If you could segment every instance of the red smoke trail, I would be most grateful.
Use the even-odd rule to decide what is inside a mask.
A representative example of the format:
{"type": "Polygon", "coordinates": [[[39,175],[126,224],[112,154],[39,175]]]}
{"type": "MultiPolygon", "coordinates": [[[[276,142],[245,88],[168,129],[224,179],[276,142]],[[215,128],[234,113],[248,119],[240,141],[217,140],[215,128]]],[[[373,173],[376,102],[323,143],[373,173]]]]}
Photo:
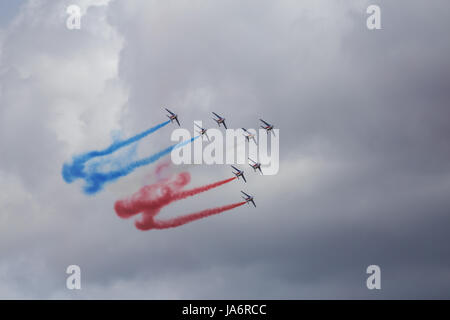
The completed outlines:
{"type": "Polygon", "coordinates": [[[158,210],[174,201],[174,197],[178,190],[182,188],[190,182],[190,175],[186,172],[182,172],[175,177],[175,179],[164,179],[156,183],[142,187],[142,188],[130,197],[126,199],[116,201],[114,207],[118,216],[122,218],[128,218],[141,212],[149,210],[158,210]]]}
{"type": "Polygon", "coordinates": [[[162,179],[163,177],[162,172],[166,169],[170,167],[171,164],[172,163],[168,160],[165,161],[158,164],[155,170],[155,174],[157,178],[158,181],[162,179]]]}
{"type": "Polygon", "coordinates": [[[171,161],[169,160],[159,162],[153,172],[145,174],[144,179],[146,181],[159,181],[163,179],[168,177],[170,174],[171,161]]]}
{"type": "Polygon", "coordinates": [[[144,212],[141,219],[135,221],[135,227],[143,231],[153,229],[164,229],[177,227],[212,215],[221,213],[235,208],[241,206],[246,203],[245,201],[220,207],[208,209],[182,216],[171,219],[163,220],[159,220],[155,219],[155,215],[160,211],[152,211],[154,210],[144,212]]]}
{"type": "Polygon", "coordinates": [[[182,191],[178,193],[174,196],[174,201],[184,199],[188,197],[193,196],[200,193],[205,192],[212,189],[232,181],[236,179],[236,177],[232,177],[234,178],[231,178],[216,182],[208,185],[195,188],[190,190],[182,191]]]}
{"type": "Polygon", "coordinates": [[[142,213],[142,218],[135,223],[137,228],[142,230],[157,229],[162,229],[176,227],[192,221],[235,208],[245,203],[238,203],[229,205],[222,207],[204,210],[199,212],[167,220],[155,220],[154,218],[160,211],[164,207],[175,201],[183,199],[212,189],[232,181],[235,177],[216,182],[211,184],[184,191],[179,191],[190,182],[190,174],[186,172],[182,172],[174,177],[165,179],[153,184],[145,186],[128,198],[116,201],[114,207],[118,216],[122,218],[129,218],[137,214],[142,213]]]}

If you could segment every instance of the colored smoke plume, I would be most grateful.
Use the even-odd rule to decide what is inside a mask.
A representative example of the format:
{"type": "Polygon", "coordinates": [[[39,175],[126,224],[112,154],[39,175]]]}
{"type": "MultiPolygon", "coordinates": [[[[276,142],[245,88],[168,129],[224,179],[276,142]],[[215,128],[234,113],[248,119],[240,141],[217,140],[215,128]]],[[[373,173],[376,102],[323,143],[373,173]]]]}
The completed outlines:
{"type": "Polygon", "coordinates": [[[141,213],[141,218],[135,221],[135,225],[139,230],[162,229],[177,227],[196,220],[200,219],[229,210],[233,209],[245,203],[241,202],[220,207],[208,209],[174,218],[165,220],[154,219],[162,208],[173,202],[210,190],[232,181],[235,177],[223,180],[210,184],[192,189],[183,191],[181,189],[190,182],[190,174],[187,172],[182,172],[169,179],[165,179],[153,184],[145,186],[131,196],[125,199],[116,201],[114,207],[118,216],[122,218],[128,218],[141,213]]]}
{"type": "Polygon", "coordinates": [[[164,229],[173,228],[213,215],[221,213],[230,210],[243,205],[247,202],[243,201],[244,202],[240,202],[215,208],[207,209],[201,211],[170,219],[165,220],[161,220],[155,219],[155,215],[160,211],[151,210],[143,212],[141,219],[136,220],[135,223],[136,228],[143,231],[153,229],[164,229]]]}
{"type": "Polygon", "coordinates": [[[113,169],[105,172],[99,170],[97,165],[86,166],[86,162],[94,158],[111,154],[119,149],[138,141],[149,134],[167,125],[171,121],[167,121],[127,140],[116,142],[106,149],[101,151],[93,151],[79,156],[75,156],[70,164],[67,163],[63,165],[62,174],[65,181],[70,183],[77,179],[84,179],[86,183],[83,187],[83,191],[87,194],[94,194],[100,191],[106,183],[114,181],[129,174],[138,168],[152,163],[158,160],[172,151],[194,141],[197,137],[192,138],[186,141],[172,145],[161,151],[146,158],[138,160],[128,159],[127,163],[120,162],[121,165],[117,166],[117,160],[113,169]]]}
{"type": "Polygon", "coordinates": [[[67,183],[70,183],[77,179],[85,178],[87,174],[84,169],[85,169],[85,163],[94,158],[109,155],[118,150],[140,140],[145,137],[167,125],[171,121],[166,121],[128,139],[122,141],[118,140],[113,142],[110,146],[105,149],[96,151],[92,151],[76,156],[72,157],[72,163],[68,164],[64,164],[62,172],[63,178],[67,183]]]}

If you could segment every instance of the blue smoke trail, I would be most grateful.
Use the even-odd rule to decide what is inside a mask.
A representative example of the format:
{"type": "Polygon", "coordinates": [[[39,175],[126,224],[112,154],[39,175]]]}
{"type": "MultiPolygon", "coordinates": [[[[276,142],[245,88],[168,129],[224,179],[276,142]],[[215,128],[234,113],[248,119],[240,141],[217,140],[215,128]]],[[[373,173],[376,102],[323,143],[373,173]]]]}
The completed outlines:
{"type": "Polygon", "coordinates": [[[100,172],[111,171],[119,169],[127,165],[131,162],[137,160],[137,152],[138,142],[129,147],[124,149],[119,150],[113,154],[106,156],[93,159],[86,163],[85,172],[100,172]]]}
{"type": "Polygon", "coordinates": [[[82,188],[86,194],[94,194],[101,190],[106,182],[111,182],[129,174],[139,167],[147,165],[152,163],[156,161],[173,150],[184,146],[192,142],[200,136],[197,136],[190,139],[180,143],[171,146],[151,156],[133,162],[123,168],[105,173],[100,172],[84,173],[85,174],[84,178],[87,184],[82,188]]]}
{"type": "Polygon", "coordinates": [[[92,151],[78,156],[74,156],[71,164],[64,164],[62,170],[62,175],[64,180],[68,183],[70,183],[77,179],[86,179],[88,174],[84,171],[86,162],[94,158],[111,154],[119,149],[129,145],[135,142],[160,129],[170,123],[170,120],[162,123],[145,131],[130,138],[126,140],[120,141],[116,141],[107,148],[103,150],[97,151],[92,151]]]}

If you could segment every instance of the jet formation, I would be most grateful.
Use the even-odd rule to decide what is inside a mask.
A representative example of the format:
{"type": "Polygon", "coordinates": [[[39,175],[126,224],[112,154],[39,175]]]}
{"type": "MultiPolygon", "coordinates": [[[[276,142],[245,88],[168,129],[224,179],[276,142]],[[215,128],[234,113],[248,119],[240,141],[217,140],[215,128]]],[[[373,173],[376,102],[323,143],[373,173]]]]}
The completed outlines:
{"type": "MultiPolygon", "coordinates": [[[[275,137],[274,125],[269,123],[262,119],[258,119],[264,124],[259,126],[264,129],[265,129],[267,134],[272,133],[275,137]]],[[[214,112],[211,112],[214,116],[213,120],[217,123],[218,126],[222,125],[227,130],[227,126],[225,122],[225,118],[214,112]]],[[[245,183],[247,182],[243,171],[232,165],[231,166],[234,171],[231,172],[236,176],[238,180],[241,176],[245,183]]],[[[181,125],[178,119],[178,115],[169,110],[170,109],[164,108],[169,113],[167,116],[171,122],[176,121],[179,127],[181,125]]],[[[244,135],[249,143],[251,139],[256,144],[255,134],[250,133],[246,128],[242,128],[244,135]]],[[[254,169],[254,171],[259,170],[261,175],[263,175],[261,168],[261,163],[255,161],[250,158],[248,158],[252,163],[248,164],[254,169]]],[[[248,194],[243,191],[240,192],[246,196],[241,197],[246,201],[247,205],[251,202],[256,208],[256,205],[254,201],[254,197],[248,194]]],[[[203,128],[196,124],[195,124],[200,131],[196,131],[202,136],[205,135],[209,142],[209,138],[207,134],[207,129],[203,128]]]]}

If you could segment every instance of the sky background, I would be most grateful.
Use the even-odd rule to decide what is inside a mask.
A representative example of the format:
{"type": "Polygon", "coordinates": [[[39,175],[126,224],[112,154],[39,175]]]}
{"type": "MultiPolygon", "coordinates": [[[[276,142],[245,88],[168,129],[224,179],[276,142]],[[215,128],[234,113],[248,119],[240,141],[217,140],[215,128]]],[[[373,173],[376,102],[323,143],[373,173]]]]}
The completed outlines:
{"type": "MultiPolygon", "coordinates": [[[[450,37],[450,3],[446,0],[417,0],[379,1],[353,0],[212,1],[62,0],[1,1],[0,17],[0,298],[47,299],[307,299],[380,299],[450,298],[450,37]],[[224,115],[230,128],[257,127],[260,116],[280,129],[280,172],[275,176],[260,176],[246,169],[248,184],[238,181],[163,209],[161,216],[173,216],[238,201],[241,188],[255,195],[257,209],[246,206],[171,230],[137,231],[132,220],[119,219],[112,208],[115,200],[130,194],[151,180],[155,164],[139,169],[93,197],[81,193],[81,183],[66,184],[61,177],[62,164],[78,153],[108,146],[115,131],[129,137],[165,120],[163,105],[177,111],[183,126],[192,130],[194,120],[203,120],[205,126],[216,126],[209,115],[212,110],[224,115]],[[73,263],[81,267],[82,290],[66,290],[66,268],[73,263]],[[82,7],[81,30],[66,29],[66,7],[72,3],[82,7]],[[366,8],[371,4],[380,4],[382,29],[371,31],[366,28],[366,8]],[[373,264],[381,267],[381,290],[366,289],[366,267],[373,264]]],[[[230,177],[228,166],[186,166],[172,171],[190,170],[194,186],[230,177]]],[[[169,145],[172,126],[166,127],[139,143],[139,156],[146,156],[169,145]]]]}

